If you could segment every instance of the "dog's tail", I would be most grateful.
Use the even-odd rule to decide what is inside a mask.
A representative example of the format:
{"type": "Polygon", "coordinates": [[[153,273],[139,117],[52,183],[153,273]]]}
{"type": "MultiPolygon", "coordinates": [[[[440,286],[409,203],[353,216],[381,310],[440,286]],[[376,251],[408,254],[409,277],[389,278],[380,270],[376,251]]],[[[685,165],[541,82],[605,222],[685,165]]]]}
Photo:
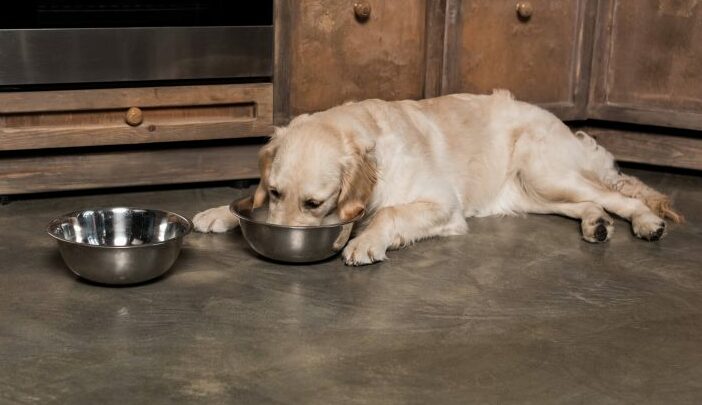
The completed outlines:
{"type": "Polygon", "coordinates": [[[662,218],[668,218],[676,223],[680,223],[684,222],[684,218],[680,213],[673,209],[671,199],[665,195],[645,184],[641,180],[636,177],[619,173],[617,181],[612,184],[613,189],[628,197],[639,199],[645,204],[656,214],[662,218]]]}
{"type": "Polygon", "coordinates": [[[676,223],[680,223],[684,222],[684,217],[672,207],[672,202],[670,198],[647,185],[637,178],[633,176],[623,174],[617,168],[613,156],[602,147],[598,145],[595,140],[583,131],[577,131],[575,135],[592,156],[591,161],[599,168],[606,167],[605,174],[601,176],[601,181],[609,188],[622,194],[627,197],[639,199],[657,215],[662,218],[667,218],[676,223]]]}

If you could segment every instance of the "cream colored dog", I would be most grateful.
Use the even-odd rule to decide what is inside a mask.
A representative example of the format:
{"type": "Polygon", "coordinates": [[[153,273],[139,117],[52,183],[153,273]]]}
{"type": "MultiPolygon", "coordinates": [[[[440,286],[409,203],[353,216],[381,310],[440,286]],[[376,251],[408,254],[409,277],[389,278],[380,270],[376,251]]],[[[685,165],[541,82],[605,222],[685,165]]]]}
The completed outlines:
{"type": "MultiPolygon", "coordinates": [[[[671,207],[667,197],[645,185],[636,178],[619,172],[611,155],[584,132],[573,133],[554,115],[536,106],[514,100],[508,92],[499,90],[490,95],[457,94],[419,101],[388,102],[373,100],[345,104],[326,111],[297,117],[287,127],[278,129],[260,154],[261,181],[255,193],[254,205],[259,206],[269,199],[269,221],[276,224],[317,225],[330,220],[349,219],[365,210],[366,215],[357,234],[343,250],[343,261],[350,265],[362,265],[384,260],[388,249],[396,249],[428,237],[465,234],[467,230],[466,217],[528,213],[552,213],[580,219],[583,238],[589,242],[604,242],[613,234],[613,222],[607,211],[631,221],[634,235],[647,240],[656,240],[665,235],[665,216],[679,223],[682,218],[671,207]]],[[[236,218],[223,206],[198,213],[194,219],[195,229],[203,232],[223,232],[237,226],[236,218]]]]}

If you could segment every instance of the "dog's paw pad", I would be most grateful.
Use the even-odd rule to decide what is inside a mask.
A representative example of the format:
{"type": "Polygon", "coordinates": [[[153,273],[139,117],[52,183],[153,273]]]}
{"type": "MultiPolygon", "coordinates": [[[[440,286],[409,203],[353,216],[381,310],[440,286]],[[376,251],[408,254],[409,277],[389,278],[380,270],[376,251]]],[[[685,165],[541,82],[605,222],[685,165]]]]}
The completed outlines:
{"type": "Polygon", "coordinates": [[[614,231],[613,220],[609,217],[599,217],[591,221],[583,220],[581,227],[583,239],[589,242],[594,243],[604,242],[610,239],[614,231]]]}
{"type": "Polygon", "coordinates": [[[666,223],[658,217],[653,214],[647,214],[633,219],[632,224],[633,230],[635,235],[640,238],[649,241],[657,241],[664,237],[666,233],[666,223]]]}
{"type": "Polygon", "coordinates": [[[597,241],[602,242],[606,240],[608,236],[608,232],[606,226],[603,224],[598,224],[594,232],[594,236],[597,241]]]}
{"type": "Polygon", "coordinates": [[[665,223],[661,223],[657,229],[651,232],[643,238],[649,241],[656,241],[660,240],[663,236],[665,232],[665,223]]]}

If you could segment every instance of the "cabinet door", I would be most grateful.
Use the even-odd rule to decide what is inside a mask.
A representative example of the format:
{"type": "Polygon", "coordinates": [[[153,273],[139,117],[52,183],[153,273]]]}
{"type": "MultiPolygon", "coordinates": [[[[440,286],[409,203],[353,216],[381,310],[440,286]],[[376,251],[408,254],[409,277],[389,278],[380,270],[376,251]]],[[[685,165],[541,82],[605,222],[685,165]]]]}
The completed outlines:
{"type": "Polygon", "coordinates": [[[335,0],[278,0],[276,4],[276,38],[277,54],[275,78],[276,84],[276,113],[279,124],[282,116],[286,118],[303,113],[323,110],[347,101],[374,98],[390,100],[423,97],[424,88],[425,44],[427,0],[371,0],[363,1],[335,0]],[[355,9],[362,2],[370,6],[370,15],[366,18],[360,18],[355,9]]]}
{"type": "Polygon", "coordinates": [[[596,5],[592,0],[540,0],[518,1],[492,0],[449,0],[448,11],[447,43],[443,93],[467,92],[474,93],[489,93],[495,88],[509,89],[518,99],[539,104],[551,110],[564,119],[585,118],[593,28],[596,5]]]}
{"type": "Polygon", "coordinates": [[[702,130],[702,22],[702,4],[692,0],[602,0],[598,14],[597,33],[590,112],[592,118],[702,130]]]}

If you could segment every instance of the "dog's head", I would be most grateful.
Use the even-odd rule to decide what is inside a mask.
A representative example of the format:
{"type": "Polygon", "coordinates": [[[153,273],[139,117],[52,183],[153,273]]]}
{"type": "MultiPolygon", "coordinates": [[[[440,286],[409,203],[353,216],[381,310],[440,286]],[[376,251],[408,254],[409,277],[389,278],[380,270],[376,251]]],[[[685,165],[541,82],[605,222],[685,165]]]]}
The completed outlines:
{"type": "Polygon", "coordinates": [[[285,225],[318,225],[328,222],[346,221],[353,218],[365,210],[370,198],[377,179],[377,174],[372,143],[363,141],[361,136],[348,131],[344,132],[334,125],[326,125],[306,116],[296,118],[287,128],[278,128],[270,142],[262,148],[259,157],[261,181],[254,195],[254,209],[269,201],[268,223],[285,225]]]}

